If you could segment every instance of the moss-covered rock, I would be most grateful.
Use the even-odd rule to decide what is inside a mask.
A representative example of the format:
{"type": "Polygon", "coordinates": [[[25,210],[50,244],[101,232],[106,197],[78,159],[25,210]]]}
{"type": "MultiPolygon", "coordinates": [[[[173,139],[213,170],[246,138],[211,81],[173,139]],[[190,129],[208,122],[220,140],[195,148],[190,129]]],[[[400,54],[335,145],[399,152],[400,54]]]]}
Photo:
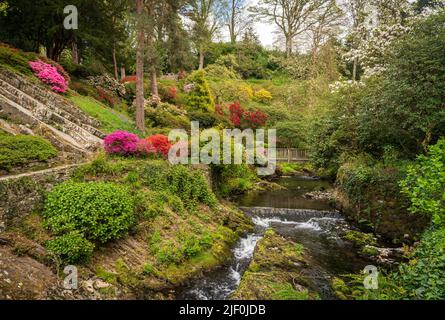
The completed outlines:
{"type": "Polygon", "coordinates": [[[343,239],[352,242],[355,246],[360,248],[368,245],[371,246],[376,246],[377,244],[377,240],[373,234],[368,233],[364,233],[360,231],[353,230],[349,230],[343,235],[343,239]]]}
{"type": "Polygon", "coordinates": [[[253,259],[243,276],[239,287],[231,297],[233,299],[246,300],[300,300],[317,299],[317,294],[307,289],[308,280],[301,273],[307,265],[304,252],[302,245],[295,243],[282,237],[271,230],[268,230],[263,239],[260,240],[255,250],[253,259]]]}

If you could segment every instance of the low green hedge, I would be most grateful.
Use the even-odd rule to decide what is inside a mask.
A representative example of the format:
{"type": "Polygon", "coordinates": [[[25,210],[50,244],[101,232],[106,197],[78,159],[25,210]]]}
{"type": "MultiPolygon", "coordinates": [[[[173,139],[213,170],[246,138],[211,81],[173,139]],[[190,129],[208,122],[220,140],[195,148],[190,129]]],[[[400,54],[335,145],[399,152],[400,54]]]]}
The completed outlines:
{"type": "Polygon", "coordinates": [[[103,243],[120,238],[125,235],[136,222],[135,212],[135,204],[128,188],[111,183],[100,182],[82,183],[78,183],[69,181],[55,187],[48,195],[45,204],[43,215],[45,219],[45,224],[55,235],[63,235],[75,231],[84,234],[86,239],[103,243]]]}
{"type": "Polygon", "coordinates": [[[6,170],[8,171],[15,167],[23,165],[31,161],[45,161],[56,156],[58,152],[49,142],[40,137],[25,135],[19,135],[15,136],[0,132],[0,170],[6,170]]]}

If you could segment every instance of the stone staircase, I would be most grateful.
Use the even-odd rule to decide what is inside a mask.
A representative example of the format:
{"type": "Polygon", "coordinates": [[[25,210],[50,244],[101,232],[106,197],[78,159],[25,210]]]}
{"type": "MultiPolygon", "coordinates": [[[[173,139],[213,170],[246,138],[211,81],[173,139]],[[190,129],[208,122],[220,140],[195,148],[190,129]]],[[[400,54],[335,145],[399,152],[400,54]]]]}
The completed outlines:
{"type": "Polygon", "coordinates": [[[44,132],[47,138],[60,149],[72,153],[88,154],[100,147],[105,134],[96,128],[100,127],[100,122],[84,113],[77,107],[61,96],[57,94],[40,84],[32,82],[24,76],[12,72],[0,66],[0,115],[12,120],[26,125],[34,131],[36,130],[40,133],[44,132]]]}

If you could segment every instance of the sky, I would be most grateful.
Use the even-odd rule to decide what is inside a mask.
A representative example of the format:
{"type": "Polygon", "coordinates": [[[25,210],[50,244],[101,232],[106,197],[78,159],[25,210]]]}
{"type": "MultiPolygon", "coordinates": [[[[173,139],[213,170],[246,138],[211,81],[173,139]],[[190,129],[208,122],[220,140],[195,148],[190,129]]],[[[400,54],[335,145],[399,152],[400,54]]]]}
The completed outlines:
{"type": "MultiPolygon", "coordinates": [[[[272,47],[273,43],[274,43],[275,37],[274,32],[276,29],[273,24],[269,23],[260,22],[256,22],[255,25],[255,29],[263,46],[268,47],[272,47]]],[[[260,0],[250,0],[250,6],[255,6],[258,2],[260,0]]]]}

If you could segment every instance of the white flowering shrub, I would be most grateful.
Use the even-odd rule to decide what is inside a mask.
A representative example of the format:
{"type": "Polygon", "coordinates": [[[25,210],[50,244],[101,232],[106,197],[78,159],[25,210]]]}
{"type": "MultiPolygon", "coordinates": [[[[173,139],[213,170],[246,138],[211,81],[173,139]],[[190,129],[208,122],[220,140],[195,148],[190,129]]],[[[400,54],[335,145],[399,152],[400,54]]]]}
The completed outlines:
{"type": "Polygon", "coordinates": [[[115,94],[120,97],[124,97],[126,93],[125,85],[118,82],[117,80],[106,74],[103,75],[91,77],[88,78],[87,83],[96,88],[101,88],[115,94]]]}

